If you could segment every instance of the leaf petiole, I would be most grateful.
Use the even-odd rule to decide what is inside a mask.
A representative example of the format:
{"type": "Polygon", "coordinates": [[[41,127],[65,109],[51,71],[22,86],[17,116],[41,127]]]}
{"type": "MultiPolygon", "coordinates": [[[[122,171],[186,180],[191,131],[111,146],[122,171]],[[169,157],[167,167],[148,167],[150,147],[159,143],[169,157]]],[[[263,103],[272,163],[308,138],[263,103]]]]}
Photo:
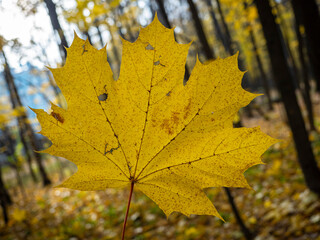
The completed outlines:
{"type": "Polygon", "coordinates": [[[130,207],[130,205],[132,197],[134,185],[134,181],[132,179],[131,184],[130,192],[128,202],[126,213],[123,225],[122,234],[122,235],[121,239],[124,240],[126,225],[129,211],[130,207]]]}

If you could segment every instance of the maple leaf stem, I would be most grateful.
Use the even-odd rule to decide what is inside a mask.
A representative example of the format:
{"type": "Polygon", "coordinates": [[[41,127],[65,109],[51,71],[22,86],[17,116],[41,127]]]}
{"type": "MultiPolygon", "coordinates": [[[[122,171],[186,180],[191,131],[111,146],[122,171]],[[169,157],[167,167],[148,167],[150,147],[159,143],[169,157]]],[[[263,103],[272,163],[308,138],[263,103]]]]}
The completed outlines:
{"type": "Polygon", "coordinates": [[[130,205],[133,193],[134,183],[133,179],[131,182],[131,185],[129,197],[127,206],[126,213],[123,225],[122,234],[122,235],[121,239],[124,240],[126,225],[128,217],[129,209],[130,209],[130,205]]]}

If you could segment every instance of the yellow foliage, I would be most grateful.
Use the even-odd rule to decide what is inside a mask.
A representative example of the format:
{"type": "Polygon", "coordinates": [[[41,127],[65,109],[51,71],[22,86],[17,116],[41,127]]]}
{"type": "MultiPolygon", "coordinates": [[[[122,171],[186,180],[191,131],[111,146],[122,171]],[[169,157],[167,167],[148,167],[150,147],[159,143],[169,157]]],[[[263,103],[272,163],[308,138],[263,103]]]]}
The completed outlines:
{"type": "Polygon", "coordinates": [[[248,220],[250,224],[256,224],[257,223],[257,219],[253,216],[248,219],[248,220]]]}
{"type": "Polygon", "coordinates": [[[118,7],[121,1],[122,0],[112,0],[110,4],[110,7],[113,8],[118,7]]]}
{"type": "Polygon", "coordinates": [[[269,200],[266,200],[264,203],[264,207],[267,208],[269,208],[272,204],[273,203],[269,200]]]}
{"type": "Polygon", "coordinates": [[[190,227],[192,228],[188,228],[185,233],[186,236],[189,237],[193,236],[197,236],[199,232],[198,231],[195,227],[190,227]]]}
{"type": "Polygon", "coordinates": [[[119,79],[115,82],[108,62],[106,49],[96,50],[86,41],[82,40],[76,36],[67,54],[68,58],[64,67],[51,70],[56,81],[67,101],[68,108],[64,109],[52,104],[52,112],[49,114],[42,110],[34,110],[42,127],[41,133],[52,141],[52,146],[43,152],[66,158],[77,165],[78,171],[58,187],[82,190],[103,190],[110,188],[126,187],[133,182],[135,187],[140,190],[157,203],[168,217],[174,210],[188,216],[192,214],[220,216],[202,189],[210,187],[249,187],[243,174],[246,169],[261,162],[260,156],[276,140],[261,132],[260,128],[233,128],[233,120],[239,109],[247,104],[258,95],[247,92],[240,85],[244,73],[238,69],[237,55],[203,64],[198,59],[187,84],[183,85],[186,58],[190,44],[179,44],[175,42],[173,29],[166,29],[156,18],[152,23],[141,31],[138,39],[133,43],[123,40],[122,64],[119,79]]]}
{"type": "Polygon", "coordinates": [[[95,17],[101,16],[105,14],[106,14],[106,10],[104,6],[105,5],[101,5],[95,4],[91,12],[95,17]]]}
{"type": "Polygon", "coordinates": [[[1,105],[0,103],[0,129],[7,125],[11,120],[17,117],[21,116],[25,114],[25,108],[23,107],[18,107],[14,109],[12,109],[7,105],[1,105]]]}
{"type": "Polygon", "coordinates": [[[250,6],[247,10],[247,21],[251,22],[255,21],[258,17],[258,13],[256,7],[251,6],[251,8],[250,6]]]}
{"type": "Polygon", "coordinates": [[[24,221],[26,218],[26,211],[24,210],[20,210],[22,209],[15,208],[13,213],[12,216],[13,219],[18,222],[24,221]]]}
{"type": "Polygon", "coordinates": [[[266,174],[269,175],[273,175],[278,173],[280,169],[282,164],[282,160],[280,159],[275,159],[272,164],[272,167],[269,169],[268,170],[266,174]]]}

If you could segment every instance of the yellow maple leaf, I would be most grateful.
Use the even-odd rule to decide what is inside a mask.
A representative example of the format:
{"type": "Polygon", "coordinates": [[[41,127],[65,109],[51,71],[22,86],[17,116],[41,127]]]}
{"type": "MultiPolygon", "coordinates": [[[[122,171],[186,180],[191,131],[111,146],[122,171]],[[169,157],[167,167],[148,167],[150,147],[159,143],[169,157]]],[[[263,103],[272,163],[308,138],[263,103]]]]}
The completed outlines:
{"type": "Polygon", "coordinates": [[[77,165],[78,171],[59,186],[81,190],[99,190],[133,185],[157,203],[167,216],[174,211],[188,215],[192,214],[220,216],[211,202],[203,191],[206,187],[249,187],[243,175],[246,169],[261,162],[260,156],[276,140],[262,133],[259,128],[233,128],[232,122],[239,109],[247,104],[258,95],[247,92],[240,85],[244,73],[238,69],[237,55],[203,64],[198,60],[186,85],[183,85],[185,63],[190,44],[177,44],[174,39],[174,30],[165,28],[156,17],[150,25],[142,29],[138,39],[133,43],[123,40],[122,64],[119,79],[115,81],[108,63],[106,49],[96,50],[86,41],[80,39],[76,36],[71,46],[67,51],[67,60],[64,67],[51,70],[58,85],[67,100],[68,108],[62,109],[52,104],[52,112],[49,114],[42,110],[34,110],[42,127],[41,133],[52,141],[52,146],[43,152],[66,158],[77,165]]]}

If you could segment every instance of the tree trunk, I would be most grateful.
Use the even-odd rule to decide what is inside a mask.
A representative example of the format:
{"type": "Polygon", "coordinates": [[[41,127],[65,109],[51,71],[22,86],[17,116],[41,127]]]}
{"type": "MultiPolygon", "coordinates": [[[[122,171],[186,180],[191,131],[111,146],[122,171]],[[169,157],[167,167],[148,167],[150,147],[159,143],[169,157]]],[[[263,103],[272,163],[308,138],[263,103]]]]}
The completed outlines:
{"type": "Polygon", "coordinates": [[[39,169],[40,174],[42,178],[43,187],[51,184],[51,181],[48,176],[43,165],[41,155],[37,152],[36,152],[34,151],[40,149],[39,148],[35,134],[31,126],[28,122],[26,112],[22,117],[22,119],[24,123],[26,131],[26,135],[28,136],[30,143],[32,147],[36,162],[39,169]]]}
{"type": "Polygon", "coordinates": [[[11,198],[6,189],[3,182],[2,175],[2,167],[0,164],[0,202],[3,214],[3,216],[5,224],[8,224],[9,220],[7,209],[8,205],[12,204],[12,202],[11,198]]]}
{"type": "MultiPolygon", "coordinates": [[[[234,45],[232,40],[229,28],[225,20],[224,14],[221,7],[220,2],[219,0],[216,0],[218,10],[222,24],[224,31],[225,35],[224,36],[226,42],[225,49],[227,53],[228,51],[230,55],[234,55],[236,52],[233,46],[234,45]]],[[[239,66],[240,70],[243,70],[244,68],[244,64],[240,57],[238,60],[239,62],[239,66]]],[[[248,73],[247,72],[244,76],[244,78],[247,78],[247,83],[249,78],[250,78],[248,73]]]]}
{"type": "Polygon", "coordinates": [[[132,32],[130,24],[127,22],[125,26],[127,32],[129,36],[130,41],[133,42],[136,40],[136,39],[132,32]]]}
{"type": "MultiPolygon", "coordinates": [[[[24,200],[25,200],[27,196],[25,190],[22,179],[21,178],[20,174],[20,170],[19,166],[15,165],[13,167],[15,172],[17,183],[20,189],[21,193],[21,194],[24,200]]],[[[16,163],[18,162],[16,161],[15,161],[16,163]]]]}
{"type": "Polygon", "coordinates": [[[0,204],[2,209],[3,215],[3,217],[5,225],[7,225],[9,221],[9,218],[7,210],[7,206],[5,202],[3,201],[1,197],[0,198],[0,204]]]}
{"type": "Polygon", "coordinates": [[[205,2],[207,6],[211,17],[212,23],[212,24],[214,27],[215,32],[218,37],[222,43],[226,51],[231,54],[230,47],[227,42],[225,37],[219,24],[213,9],[213,6],[211,0],[205,0],[205,2]]]}
{"type": "Polygon", "coordinates": [[[0,196],[2,200],[7,204],[5,205],[11,205],[13,203],[12,200],[12,199],[5,186],[3,180],[2,170],[2,166],[0,164],[0,194],[1,192],[0,196]]]}
{"type": "Polygon", "coordinates": [[[97,18],[94,22],[94,25],[96,29],[98,34],[101,47],[102,49],[105,45],[104,41],[102,35],[102,34],[100,30],[98,21],[97,18]]]}
{"type": "Polygon", "coordinates": [[[302,85],[301,89],[302,91],[302,95],[304,99],[304,103],[305,103],[308,116],[308,120],[310,129],[311,131],[315,131],[316,130],[314,121],[314,117],[312,104],[311,95],[311,89],[309,81],[309,76],[307,63],[306,62],[304,53],[303,48],[303,38],[299,28],[301,24],[300,23],[298,18],[295,18],[295,29],[297,37],[298,43],[298,49],[299,59],[301,64],[302,80],[302,85]]]}
{"type": "MultiPolygon", "coordinates": [[[[188,0],[189,5],[191,10],[195,25],[195,27],[197,31],[200,42],[204,51],[209,51],[206,55],[207,60],[209,60],[215,58],[213,51],[210,48],[206,37],[204,33],[200,19],[198,15],[198,12],[192,0],[188,0]],[[206,47],[208,46],[209,48],[206,47]]],[[[225,188],[226,194],[227,192],[229,202],[235,215],[239,225],[241,229],[246,237],[247,240],[253,239],[248,236],[251,235],[250,231],[247,229],[244,223],[239,214],[239,212],[231,194],[230,190],[227,188],[225,188]]],[[[232,52],[231,48],[229,48],[230,54],[232,54],[232,52]]],[[[240,119],[239,124],[241,124],[241,120],[240,119]]],[[[231,47],[231,45],[228,46],[231,47]]]]}
{"type": "Polygon", "coordinates": [[[247,240],[251,240],[253,239],[253,235],[245,225],[241,217],[237,207],[234,201],[234,199],[232,195],[230,190],[228,188],[224,187],[224,189],[227,195],[228,199],[229,202],[235,215],[235,217],[246,239],[247,240]]]}
{"type": "Polygon", "coordinates": [[[32,160],[33,162],[32,156],[29,151],[30,147],[25,138],[25,132],[24,127],[22,123],[22,119],[21,121],[18,116],[19,132],[19,134],[21,142],[23,146],[27,161],[29,172],[34,183],[38,182],[38,180],[34,171],[32,167],[32,160]]]}
{"type": "MultiPolygon", "coordinates": [[[[267,96],[268,106],[269,110],[273,110],[272,101],[270,92],[270,88],[269,86],[267,77],[265,72],[263,68],[263,66],[258,50],[256,42],[254,36],[251,22],[249,21],[247,21],[247,22],[249,26],[249,37],[251,41],[253,47],[253,51],[256,62],[257,63],[261,78],[264,90],[265,90],[266,98],[267,96]]],[[[244,3],[244,9],[246,12],[247,15],[247,4],[245,0],[244,3]]]]}
{"type": "Polygon", "coordinates": [[[52,26],[55,31],[57,31],[58,34],[60,39],[59,47],[60,49],[60,53],[63,60],[66,58],[67,54],[65,47],[68,47],[68,45],[63,31],[59,22],[55,4],[52,0],[44,0],[45,3],[47,7],[49,14],[52,26]]]}
{"type": "Polygon", "coordinates": [[[117,70],[120,66],[121,60],[120,61],[120,56],[118,52],[117,48],[115,44],[114,38],[111,27],[107,22],[106,24],[107,26],[111,37],[112,51],[113,51],[114,59],[116,60],[117,68],[117,70]]]}
{"type": "Polygon", "coordinates": [[[15,155],[15,151],[16,141],[13,139],[12,134],[7,126],[4,125],[1,130],[2,130],[3,135],[3,139],[0,139],[0,141],[1,145],[6,147],[6,149],[4,153],[8,156],[6,157],[10,157],[13,159],[13,163],[11,164],[9,161],[10,167],[14,169],[18,185],[19,185],[21,192],[22,195],[25,200],[26,196],[25,191],[20,175],[20,169],[18,161],[15,155]]]}
{"type": "MultiPolygon", "coordinates": [[[[8,89],[10,93],[10,97],[12,105],[13,108],[22,107],[23,107],[21,100],[16,88],[13,77],[10,70],[8,63],[5,56],[4,52],[2,52],[3,57],[5,61],[4,71],[5,73],[5,79],[8,89]]],[[[28,139],[33,149],[33,150],[37,150],[38,149],[37,142],[35,135],[31,126],[28,122],[27,116],[25,112],[20,116],[18,117],[19,129],[23,133],[21,134],[22,138],[21,139],[25,145],[28,141],[25,139],[28,139]]],[[[42,163],[41,155],[36,152],[32,152],[35,157],[36,162],[39,169],[42,180],[44,186],[51,184],[51,182],[47,175],[42,163]]]]}
{"type": "Polygon", "coordinates": [[[299,79],[300,79],[298,70],[296,62],[291,50],[289,42],[289,35],[287,31],[289,28],[286,23],[282,16],[281,10],[277,2],[275,1],[274,0],[274,5],[276,10],[278,19],[280,20],[280,24],[276,24],[279,28],[279,32],[283,33],[281,35],[281,36],[283,39],[283,40],[285,47],[284,49],[287,55],[288,55],[287,59],[290,67],[290,69],[292,69],[293,78],[297,87],[299,88],[300,87],[299,83],[299,79]],[[280,25],[282,25],[282,29],[281,30],[280,25]]]}
{"type": "Polygon", "coordinates": [[[316,1],[312,0],[292,0],[292,5],[296,19],[299,19],[299,22],[304,26],[307,44],[308,55],[310,64],[312,68],[315,80],[316,80],[317,92],[320,92],[320,49],[319,45],[320,41],[320,19],[318,7],[316,1]]]}
{"type": "MultiPolygon", "coordinates": [[[[18,117],[19,133],[20,140],[23,146],[23,149],[25,153],[29,172],[34,183],[38,182],[38,180],[34,171],[32,167],[32,160],[33,162],[32,156],[29,150],[31,148],[25,138],[25,129],[23,125],[22,121],[20,117],[18,117]]],[[[13,96],[16,94],[10,89],[10,96],[12,105],[15,105],[13,96]]],[[[7,74],[9,77],[11,76],[7,74]]],[[[6,68],[5,69],[6,71],[6,68]]],[[[7,84],[8,86],[8,83],[7,84]]]]}
{"type": "Polygon", "coordinates": [[[320,194],[320,171],[315,160],[304,122],[296,97],[292,77],[290,73],[288,65],[285,58],[280,35],[269,2],[265,0],[256,0],[255,2],[257,7],[265,38],[266,38],[268,51],[270,56],[272,70],[276,84],[277,83],[284,105],[287,114],[289,125],[291,129],[297,152],[299,162],[301,167],[308,187],[315,193],[320,194]]]}
{"type": "Polygon", "coordinates": [[[221,7],[220,0],[216,0],[217,8],[220,15],[221,20],[223,28],[225,33],[225,37],[226,41],[227,50],[232,56],[235,53],[232,44],[232,40],[228,26],[225,20],[223,12],[221,7]]]}
{"type": "MultiPolygon", "coordinates": [[[[236,51],[235,50],[233,46],[234,45],[232,40],[230,32],[227,24],[226,23],[222,9],[219,0],[216,0],[218,10],[223,27],[225,35],[224,36],[226,37],[224,37],[226,44],[224,45],[226,53],[227,52],[229,52],[230,55],[234,55],[236,51]]],[[[251,117],[252,115],[252,111],[251,106],[249,103],[244,109],[248,116],[251,117]]],[[[247,84],[250,82],[250,74],[248,73],[246,73],[243,78],[244,81],[241,82],[247,84]]],[[[244,69],[244,65],[245,65],[241,58],[239,56],[238,61],[239,69],[243,71],[244,69]]],[[[239,120],[238,124],[242,126],[242,122],[240,114],[239,116],[239,120]]],[[[223,41],[222,38],[221,41],[223,41]]]]}
{"type": "Polygon", "coordinates": [[[171,29],[172,27],[169,21],[168,16],[165,9],[163,0],[156,0],[159,10],[159,14],[162,21],[163,20],[164,22],[164,26],[171,29]]]}
{"type": "MultiPolygon", "coordinates": [[[[134,26],[135,25],[137,24],[133,17],[132,16],[130,17],[129,15],[129,19],[132,20],[129,22],[121,19],[121,16],[124,14],[123,9],[124,7],[121,5],[118,6],[118,11],[116,11],[116,20],[122,24],[120,25],[126,29],[126,34],[128,35],[129,39],[129,41],[134,42],[136,39],[132,32],[130,24],[131,22],[134,26]]],[[[121,38],[127,39],[122,33],[123,37],[121,38]]],[[[121,28],[122,27],[119,27],[119,31],[121,28]]],[[[132,12],[130,10],[130,12],[128,14],[132,12]]]]}
{"type": "Polygon", "coordinates": [[[192,16],[194,24],[195,29],[197,33],[203,51],[205,55],[208,60],[216,58],[215,57],[215,55],[207,40],[201,21],[199,17],[197,8],[193,1],[194,0],[187,0],[192,16]]]}
{"type": "Polygon", "coordinates": [[[90,34],[89,34],[88,30],[84,31],[83,33],[87,38],[87,39],[91,45],[93,45],[92,42],[90,34]]]}
{"type": "MultiPolygon", "coordinates": [[[[159,15],[163,17],[162,18],[164,22],[164,24],[166,27],[171,29],[172,27],[168,18],[168,17],[167,13],[165,9],[163,0],[156,0],[159,10],[159,15]]],[[[190,72],[186,64],[185,65],[185,74],[184,78],[185,82],[189,79],[190,75],[190,72]]]]}

